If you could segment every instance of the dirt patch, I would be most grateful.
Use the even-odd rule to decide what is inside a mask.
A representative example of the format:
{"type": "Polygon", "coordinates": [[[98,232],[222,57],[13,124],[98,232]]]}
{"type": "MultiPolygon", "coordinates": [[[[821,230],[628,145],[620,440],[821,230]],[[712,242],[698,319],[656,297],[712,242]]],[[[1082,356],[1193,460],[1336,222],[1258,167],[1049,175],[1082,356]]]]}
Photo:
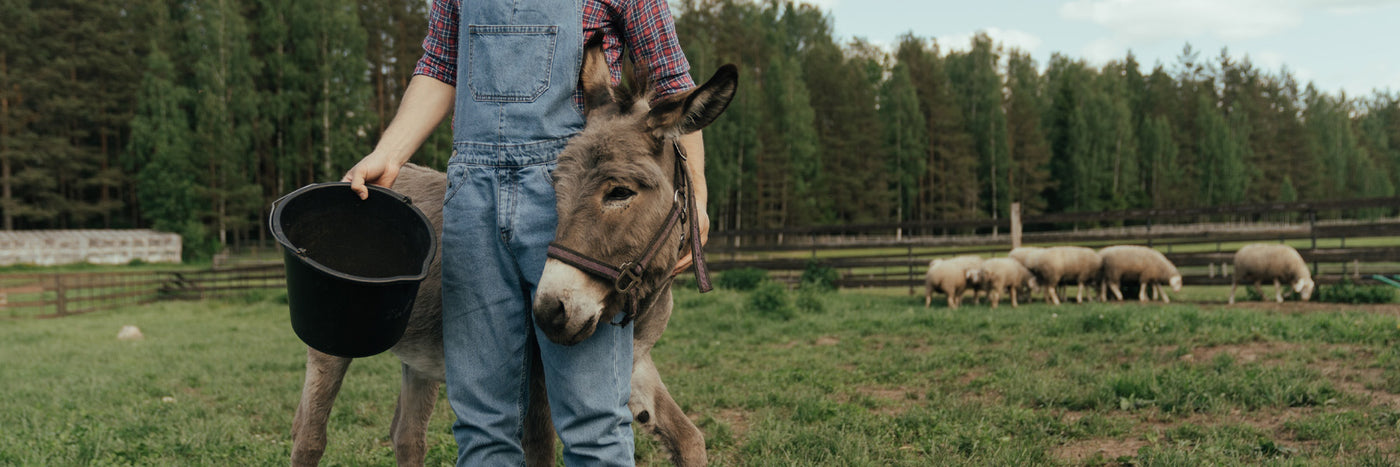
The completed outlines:
{"type": "Polygon", "coordinates": [[[980,377],[985,376],[985,372],[973,369],[967,372],[962,375],[957,381],[959,385],[963,386],[967,386],[980,377]]]}
{"type": "Polygon", "coordinates": [[[1232,305],[1228,305],[1215,302],[1198,303],[1204,308],[1213,305],[1218,309],[1251,309],[1284,313],[1311,313],[1349,311],[1358,311],[1377,314],[1400,316],[1400,304],[1352,304],[1309,302],[1287,301],[1280,303],[1272,301],[1243,301],[1232,305]]]}
{"type": "Polygon", "coordinates": [[[855,389],[858,393],[867,397],[890,403],[887,405],[883,405],[870,409],[874,413],[891,416],[903,414],[921,405],[924,400],[925,389],[905,387],[897,387],[893,388],[868,386],[855,389]]]}
{"type": "MultiPolygon", "coordinates": [[[[1306,352],[1310,352],[1317,357],[1306,364],[1309,368],[1316,370],[1343,392],[1360,395],[1370,400],[1370,405],[1400,408],[1400,395],[1385,390],[1386,376],[1383,369],[1369,366],[1376,354],[1373,350],[1359,346],[1291,343],[1287,342],[1252,342],[1248,343],[1195,348],[1180,357],[1181,361],[1207,363],[1222,354],[1230,355],[1238,364],[1271,364],[1278,363],[1288,356],[1306,352]]],[[[1176,347],[1166,347],[1159,350],[1160,355],[1170,355],[1177,352],[1176,347]]]]}
{"type": "MultiPolygon", "coordinates": [[[[1298,343],[1266,341],[1195,348],[1179,358],[1184,361],[1209,362],[1222,354],[1229,355],[1236,362],[1241,364],[1278,362],[1288,353],[1296,353],[1308,346],[1298,343]]],[[[1168,353],[1176,352],[1173,347],[1168,353]]]]}
{"type": "MultiPolygon", "coordinates": [[[[721,409],[712,415],[713,417],[729,426],[736,441],[743,440],[750,426],[749,416],[749,412],[737,409],[721,409]]],[[[698,414],[690,414],[693,423],[699,423],[698,414]]]]}
{"type": "Polygon", "coordinates": [[[1358,394],[1369,399],[1371,406],[1383,406],[1393,408],[1400,408],[1400,395],[1394,394],[1382,389],[1385,385],[1385,379],[1384,370],[1377,368],[1357,368],[1345,366],[1340,361],[1328,360],[1313,366],[1339,389],[1347,393],[1358,394]]]}
{"type": "Polygon", "coordinates": [[[1107,461],[1112,461],[1121,457],[1135,457],[1139,449],[1148,444],[1145,440],[1137,439],[1089,439],[1072,442],[1057,448],[1052,452],[1055,457],[1067,460],[1077,464],[1082,464],[1091,459],[1101,459],[1107,461]]]}
{"type": "Polygon", "coordinates": [[[836,345],[840,343],[839,339],[833,336],[822,336],[815,340],[814,344],[818,346],[827,346],[836,345]]]}

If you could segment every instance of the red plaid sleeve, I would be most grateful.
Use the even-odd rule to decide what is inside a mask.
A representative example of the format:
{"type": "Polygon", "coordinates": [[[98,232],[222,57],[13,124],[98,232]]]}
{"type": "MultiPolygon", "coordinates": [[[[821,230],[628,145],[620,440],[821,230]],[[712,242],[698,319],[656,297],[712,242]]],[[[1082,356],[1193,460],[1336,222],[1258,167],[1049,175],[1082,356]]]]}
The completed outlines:
{"type": "Polygon", "coordinates": [[[430,6],[429,31],[422,44],[425,53],[415,66],[414,75],[426,75],[455,87],[456,79],[459,21],[459,0],[434,0],[430,6]]]}
{"type": "Polygon", "coordinates": [[[666,0],[585,0],[583,16],[586,43],[593,34],[604,33],[605,50],[615,85],[621,81],[621,50],[624,45],[629,51],[633,63],[649,65],[658,98],[690,89],[695,86],[690,76],[690,66],[679,45],[672,16],[666,0]]]}

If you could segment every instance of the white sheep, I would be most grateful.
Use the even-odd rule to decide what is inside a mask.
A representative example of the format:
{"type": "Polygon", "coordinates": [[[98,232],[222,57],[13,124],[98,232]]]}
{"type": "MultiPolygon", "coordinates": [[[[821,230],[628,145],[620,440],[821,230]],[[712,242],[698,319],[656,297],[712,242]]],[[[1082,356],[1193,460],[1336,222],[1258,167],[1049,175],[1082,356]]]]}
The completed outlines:
{"type": "Polygon", "coordinates": [[[1088,248],[1073,246],[1060,246],[1037,250],[1017,254],[1025,258],[1023,263],[1035,276],[1039,285],[1046,290],[1046,294],[1054,304],[1059,305],[1060,301],[1056,289],[1061,281],[1072,282],[1078,284],[1077,302],[1082,304],[1084,295],[1084,284],[1097,279],[1100,271],[1101,261],[1096,252],[1088,248]]]}
{"type": "Polygon", "coordinates": [[[979,256],[966,255],[948,259],[938,259],[932,261],[926,275],[925,286],[925,307],[931,306],[932,296],[935,290],[947,295],[948,304],[950,308],[956,308],[960,305],[962,296],[969,283],[969,270],[977,270],[982,260],[979,256]]]}
{"type": "Polygon", "coordinates": [[[1288,245],[1260,243],[1247,245],[1239,249],[1234,256],[1234,272],[1229,303],[1234,304],[1236,289],[1240,281],[1253,282],[1256,291],[1262,296],[1261,281],[1272,280],[1275,286],[1276,302],[1283,302],[1280,281],[1285,281],[1291,285],[1291,289],[1300,296],[1303,301],[1308,301],[1314,289],[1315,285],[1306,263],[1296,249],[1288,245]]]}
{"type": "Polygon", "coordinates": [[[1170,303],[1170,298],[1161,287],[1163,283],[1169,284],[1174,292],[1180,292],[1182,284],[1182,276],[1174,265],[1161,253],[1148,247],[1132,245],[1122,245],[1102,248],[1098,253],[1102,260],[1102,279],[1100,298],[1107,301],[1107,290],[1112,290],[1116,298],[1120,301],[1124,299],[1120,286],[1125,280],[1139,282],[1139,301],[1148,301],[1147,294],[1150,287],[1155,299],[1159,294],[1164,303],[1170,303]]]}
{"type": "Polygon", "coordinates": [[[1009,290],[1012,306],[1018,307],[1018,292],[1020,288],[1025,287],[1035,288],[1036,280],[1030,270],[1013,258],[996,258],[983,261],[979,270],[979,276],[982,282],[982,287],[986,289],[992,308],[997,308],[1003,291],[1009,290]]]}
{"type": "MultiPolygon", "coordinates": [[[[1008,257],[1017,261],[1024,266],[1028,265],[1030,256],[1044,250],[1044,248],[1038,247],[1032,247],[1026,246],[1012,249],[1008,254],[1008,257]]],[[[1022,291],[1025,296],[1023,301],[1032,302],[1033,294],[1039,287],[1031,287],[1022,291]]]]}

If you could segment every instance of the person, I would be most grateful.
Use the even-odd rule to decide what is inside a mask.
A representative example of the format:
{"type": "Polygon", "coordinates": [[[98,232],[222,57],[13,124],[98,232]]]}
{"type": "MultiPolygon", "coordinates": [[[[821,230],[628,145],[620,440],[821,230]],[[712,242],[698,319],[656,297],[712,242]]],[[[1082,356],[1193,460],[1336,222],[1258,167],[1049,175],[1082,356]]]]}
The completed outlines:
{"type": "MultiPolygon", "coordinates": [[[[343,178],[361,198],[367,197],[366,183],[391,188],[398,171],[452,108],[453,151],[448,164],[443,233],[443,332],[448,398],[457,417],[452,429],[459,445],[458,465],[519,465],[525,462],[521,439],[528,396],[530,360],[537,354],[543,363],[553,424],[564,445],[564,461],[571,465],[629,465],[634,462],[629,397],[632,360],[632,326],[600,326],[592,337],[569,348],[552,343],[532,322],[531,303],[556,226],[555,198],[550,177],[563,146],[583,128],[582,99],[577,87],[583,42],[601,33],[615,85],[621,78],[621,48],[628,49],[634,62],[647,65],[658,98],[693,88],[688,63],[679,46],[666,0],[532,0],[525,2],[498,0],[434,0],[424,50],[395,117],[372,152],[349,170],[343,178]]],[[[697,192],[697,221],[707,235],[702,141],[698,132],[681,138],[697,192]]],[[[675,268],[678,273],[692,262],[688,256],[675,268]]]]}

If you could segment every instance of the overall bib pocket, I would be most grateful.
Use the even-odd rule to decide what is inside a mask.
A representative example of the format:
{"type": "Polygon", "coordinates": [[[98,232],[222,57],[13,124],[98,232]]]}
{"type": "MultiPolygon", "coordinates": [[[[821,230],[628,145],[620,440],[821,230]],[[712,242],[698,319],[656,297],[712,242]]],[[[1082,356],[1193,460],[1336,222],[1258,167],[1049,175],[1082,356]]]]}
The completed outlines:
{"type": "Polygon", "coordinates": [[[451,201],[458,191],[468,182],[466,178],[468,174],[466,164],[460,163],[450,163],[447,169],[447,186],[444,204],[451,201]]]}
{"type": "Polygon", "coordinates": [[[552,66],[559,27],[552,25],[469,25],[467,37],[470,56],[467,83],[475,100],[487,102],[518,103],[533,102],[549,89],[552,66]]]}

